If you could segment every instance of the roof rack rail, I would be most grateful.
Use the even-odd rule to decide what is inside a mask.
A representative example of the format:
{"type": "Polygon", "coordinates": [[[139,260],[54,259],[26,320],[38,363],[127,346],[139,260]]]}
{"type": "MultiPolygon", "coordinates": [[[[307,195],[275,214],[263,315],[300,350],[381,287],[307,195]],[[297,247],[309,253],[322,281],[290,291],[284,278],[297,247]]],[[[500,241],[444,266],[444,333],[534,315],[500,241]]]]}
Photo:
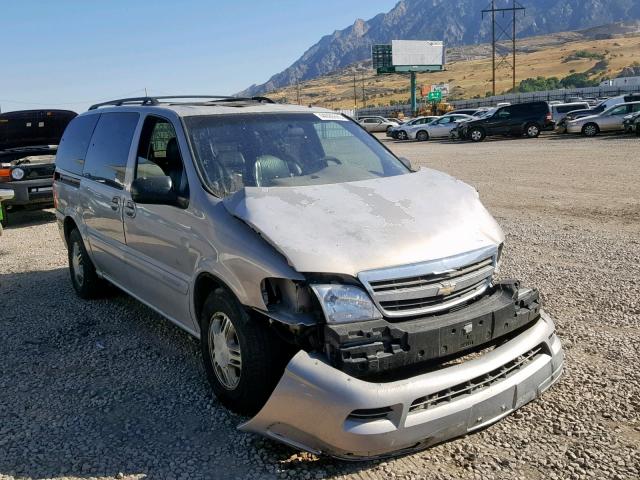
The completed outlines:
{"type": "MultiPolygon", "coordinates": [[[[168,100],[174,99],[178,100],[185,99],[199,99],[203,100],[208,99],[208,101],[198,102],[198,104],[211,104],[221,102],[247,102],[270,103],[276,103],[267,97],[260,96],[248,97],[241,97],[214,95],[176,95],[174,96],[157,96],[133,97],[113,100],[95,104],[89,107],[89,110],[92,110],[107,106],[125,106],[129,105],[152,106],[163,104],[169,104],[168,100]]],[[[194,103],[186,102],[180,102],[186,105],[194,103]]]]}

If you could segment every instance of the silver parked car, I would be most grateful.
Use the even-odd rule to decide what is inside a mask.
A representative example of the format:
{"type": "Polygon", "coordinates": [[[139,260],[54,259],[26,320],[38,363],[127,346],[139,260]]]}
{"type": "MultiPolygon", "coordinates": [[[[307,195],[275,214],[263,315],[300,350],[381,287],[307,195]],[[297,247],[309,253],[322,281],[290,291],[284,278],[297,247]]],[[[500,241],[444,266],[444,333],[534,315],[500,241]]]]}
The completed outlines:
{"type": "Polygon", "coordinates": [[[387,136],[401,140],[406,140],[409,138],[407,133],[410,128],[415,127],[421,125],[425,125],[439,118],[438,116],[421,116],[413,119],[403,124],[387,130],[387,136]]]}
{"type": "Polygon", "coordinates": [[[640,101],[625,103],[616,105],[596,115],[592,115],[569,121],[566,124],[566,129],[568,133],[580,133],[588,137],[594,136],[601,132],[607,132],[624,131],[624,126],[623,124],[625,116],[635,112],[640,111],[640,101]]]}
{"type": "Polygon", "coordinates": [[[504,241],[503,232],[479,200],[477,190],[443,173],[428,169],[414,171],[350,119],[325,109],[273,104],[265,98],[144,98],[99,104],[70,122],[58,150],[54,183],[58,226],[68,249],[71,284],[79,296],[88,300],[101,294],[104,281],[115,284],[199,339],[207,377],[222,405],[251,418],[239,427],[306,450],[352,460],[414,451],[483,428],[538,397],[561,376],[564,355],[551,318],[543,311],[537,290],[497,277],[504,241]]]}
{"type": "Polygon", "coordinates": [[[383,117],[363,117],[358,119],[358,123],[369,132],[384,132],[399,125],[397,121],[392,121],[383,117]]]}
{"type": "Polygon", "coordinates": [[[462,114],[448,114],[438,118],[429,123],[412,127],[407,130],[408,138],[412,140],[425,141],[434,138],[448,138],[452,130],[457,126],[459,122],[467,121],[476,118],[470,115],[462,114]]]}

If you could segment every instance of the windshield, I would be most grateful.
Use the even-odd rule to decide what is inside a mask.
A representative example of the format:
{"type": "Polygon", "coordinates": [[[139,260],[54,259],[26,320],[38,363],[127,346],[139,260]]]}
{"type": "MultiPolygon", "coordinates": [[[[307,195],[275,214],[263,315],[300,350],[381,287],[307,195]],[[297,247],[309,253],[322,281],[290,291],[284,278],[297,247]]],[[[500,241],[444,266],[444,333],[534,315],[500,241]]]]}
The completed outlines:
{"type": "Polygon", "coordinates": [[[405,174],[410,171],[376,140],[356,123],[338,114],[328,113],[267,113],[263,114],[239,114],[184,117],[187,132],[193,148],[195,158],[209,187],[219,196],[227,196],[245,187],[277,187],[339,183],[405,174]]]}

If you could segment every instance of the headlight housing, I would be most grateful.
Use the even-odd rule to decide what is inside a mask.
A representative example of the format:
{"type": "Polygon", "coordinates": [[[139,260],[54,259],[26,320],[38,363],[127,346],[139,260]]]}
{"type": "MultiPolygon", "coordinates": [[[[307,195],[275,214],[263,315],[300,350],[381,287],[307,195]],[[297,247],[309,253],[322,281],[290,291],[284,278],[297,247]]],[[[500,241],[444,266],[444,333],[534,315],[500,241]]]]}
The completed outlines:
{"type": "Polygon", "coordinates": [[[14,180],[18,180],[18,181],[23,179],[25,175],[25,171],[21,168],[17,167],[17,168],[12,169],[11,174],[12,179],[14,180]]]}
{"type": "Polygon", "coordinates": [[[311,286],[319,301],[328,324],[338,324],[370,320],[382,318],[382,315],[373,303],[368,294],[363,290],[357,286],[337,284],[319,284],[311,286]]]}

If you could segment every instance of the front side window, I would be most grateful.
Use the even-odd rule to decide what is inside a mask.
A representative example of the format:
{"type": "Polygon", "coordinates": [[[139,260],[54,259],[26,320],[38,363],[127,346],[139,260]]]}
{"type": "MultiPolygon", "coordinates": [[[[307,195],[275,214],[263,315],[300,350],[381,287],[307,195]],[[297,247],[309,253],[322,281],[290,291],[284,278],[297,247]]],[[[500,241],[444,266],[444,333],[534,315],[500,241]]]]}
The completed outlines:
{"type": "Polygon", "coordinates": [[[629,110],[627,105],[620,105],[610,110],[608,114],[612,116],[618,115],[622,115],[628,113],[629,110]]]}
{"type": "Polygon", "coordinates": [[[227,196],[244,187],[278,187],[340,183],[399,175],[409,173],[408,169],[388,151],[355,123],[337,114],[325,113],[272,113],[259,115],[241,114],[184,117],[185,123],[195,158],[209,187],[220,196],[227,196]]]}
{"type": "Polygon", "coordinates": [[[145,120],[142,130],[140,142],[138,148],[136,165],[135,178],[147,178],[161,176],[167,176],[171,178],[173,191],[180,197],[188,199],[188,184],[183,162],[178,145],[176,133],[171,122],[163,118],[149,115],[145,120]]]}
{"type": "Polygon", "coordinates": [[[124,187],[125,175],[129,152],[134,133],[138,123],[139,114],[130,112],[120,112],[116,113],[105,113],[101,114],[94,131],[86,157],[84,168],[84,176],[101,183],[120,189],[124,187]]]}

